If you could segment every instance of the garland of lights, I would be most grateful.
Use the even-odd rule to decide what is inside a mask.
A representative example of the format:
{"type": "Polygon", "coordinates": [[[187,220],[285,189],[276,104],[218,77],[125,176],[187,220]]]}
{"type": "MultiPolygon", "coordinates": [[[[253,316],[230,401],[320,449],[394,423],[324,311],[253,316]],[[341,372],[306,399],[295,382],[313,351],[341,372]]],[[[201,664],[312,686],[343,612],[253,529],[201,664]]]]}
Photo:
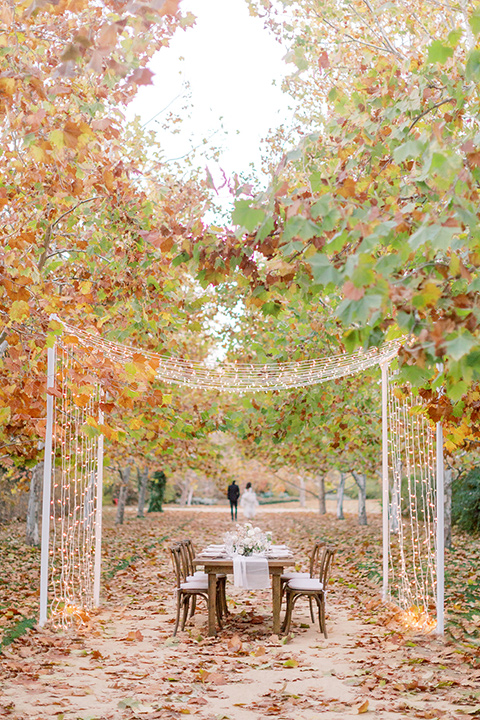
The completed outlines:
{"type": "Polygon", "coordinates": [[[226,363],[209,366],[205,363],[192,362],[184,359],[146,351],[139,353],[138,349],[126,345],[105,340],[90,333],[78,329],[61,321],[66,332],[76,338],[84,347],[87,352],[100,351],[105,357],[122,364],[131,361],[140,355],[155,368],[157,379],[165,382],[205,389],[216,389],[231,392],[241,392],[275,390],[304,387],[355,374],[392,359],[397,353],[402,341],[395,340],[384,343],[380,348],[361,349],[351,354],[340,354],[325,358],[291,362],[263,364],[243,363],[226,363]]]}
{"type": "MultiPolygon", "coordinates": [[[[397,354],[401,341],[391,341],[378,348],[306,361],[264,364],[211,364],[194,362],[138,349],[104,339],[65,323],[58,318],[65,332],[57,341],[53,427],[52,438],[52,479],[50,501],[50,524],[53,530],[49,553],[50,616],[56,624],[65,625],[74,620],[85,620],[88,610],[98,603],[100,577],[102,437],[90,437],[82,431],[99,408],[100,384],[94,385],[90,396],[83,398],[70,390],[70,378],[83,376],[85,356],[109,359],[120,366],[140,359],[149,364],[159,381],[199,388],[210,388],[231,392],[265,391],[309,386],[360,372],[374,366],[387,365],[397,354]]],[[[412,399],[399,399],[387,374],[388,402],[388,461],[390,478],[388,559],[390,566],[390,596],[404,611],[409,620],[428,629],[432,626],[431,608],[435,603],[436,568],[435,555],[435,461],[433,432],[422,414],[415,413],[412,399]]],[[[43,602],[46,609],[46,589],[43,602]]]]}

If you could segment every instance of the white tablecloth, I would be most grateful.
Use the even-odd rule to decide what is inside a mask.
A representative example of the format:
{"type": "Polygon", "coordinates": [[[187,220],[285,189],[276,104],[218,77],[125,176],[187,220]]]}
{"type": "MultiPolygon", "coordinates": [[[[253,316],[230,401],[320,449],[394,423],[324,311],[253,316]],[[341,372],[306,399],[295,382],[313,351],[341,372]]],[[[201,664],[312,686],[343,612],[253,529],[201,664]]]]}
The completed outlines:
{"type": "Polygon", "coordinates": [[[234,581],[234,586],[249,589],[264,589],[270,587],[270,582],[268,566],[268,562],[266,558],[261,556],[246,556],[235,555],[233,559],[234,581]]]}

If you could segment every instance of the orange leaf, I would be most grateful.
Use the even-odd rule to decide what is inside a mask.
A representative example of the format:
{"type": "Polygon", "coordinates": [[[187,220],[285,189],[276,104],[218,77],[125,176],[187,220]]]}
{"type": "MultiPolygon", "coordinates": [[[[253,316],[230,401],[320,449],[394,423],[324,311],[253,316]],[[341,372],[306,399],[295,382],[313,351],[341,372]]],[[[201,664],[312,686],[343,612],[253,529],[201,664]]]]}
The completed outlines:
{"type": "Polygon", "coordinates": [[[132,74],[130,80],[134,82],[138,85],[148,85],[152,84],[152,80],[154,73],[147,68],[137,68],[132,74]]]}
{"type": "Polygon", "coordinates": [[[0,80],[0,93],[8,96],[12,96],[14,92],[15,88],[15,79],[7,77],[2,77],[0,80]]]}
{"type": "Polygon", "coordinates": [[[362,714],[367,712],[368,710],[369,705],[369,701],[367,698],[357,709],[357,714],[362,714]]]}
{"type": "Polygon", "coordinates": [[[117,39],[117,28],[115,24],[105,23],[101,28],[98,35],[97,46],[105,50],[110,51],[115,47],[117,39]]]}
{"type": "Polygon", "coordinates": [[[48,388],[47,389],[47,394],[55,397],[60,398],[62,397],[62,394],[60,390],[54,387],[50,387],[48,388]]]}
{"type": "Polygon", "coordinates": [[[237,652],[241,651],[242,647],[242,642],[239,636],[240,635],[235,634],[228,640],[227,645],[228,649],[234,651],[232,652],[237,652]]]}
{"type": "Polygon", "coordinates": [[[164,0],[163,4],[160,11],[160,15],[174,15],[177,13],[180,1],[181,0],[164,0]]]}
{"type": "Polygon", "coordinates": [[[342,184],[339,190],[339,194],[345,197],[351,197],[355,196],[356,182],[353,178],[347,177],[342,184]]]}
{"type": "Polygon", "coordinates": [[[353,300],[359,300],[364,296],[365,292],[365,288],[359,288],[355,287],[351,281],[347,281],[343,287],[343,291],[345,298],[353,300]]]}
{"type": "Polygon", "coordinates": [[[328,54],[325,50],[320,55],[318,59],[318,65],[320,69],[325,69],[329,67],[330,65],[328,54]]]}

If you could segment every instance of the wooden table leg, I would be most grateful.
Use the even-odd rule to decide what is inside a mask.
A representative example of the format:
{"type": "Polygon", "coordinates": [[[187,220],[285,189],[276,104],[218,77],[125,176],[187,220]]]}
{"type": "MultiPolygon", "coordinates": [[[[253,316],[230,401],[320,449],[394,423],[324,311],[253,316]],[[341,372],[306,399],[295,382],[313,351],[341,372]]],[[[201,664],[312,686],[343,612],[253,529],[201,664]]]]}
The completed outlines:
{"type": "Polygon", "coordinates": [[[280,622],[281,600],[281,572],[272,572],[272,599],[273,621],[273,634],[280,634],[280,622]]]}
{"type": "Polygon", "coordinates": [[[216,636],[216,572],[209,572],[208,575],[208,636],[216,636]]]}

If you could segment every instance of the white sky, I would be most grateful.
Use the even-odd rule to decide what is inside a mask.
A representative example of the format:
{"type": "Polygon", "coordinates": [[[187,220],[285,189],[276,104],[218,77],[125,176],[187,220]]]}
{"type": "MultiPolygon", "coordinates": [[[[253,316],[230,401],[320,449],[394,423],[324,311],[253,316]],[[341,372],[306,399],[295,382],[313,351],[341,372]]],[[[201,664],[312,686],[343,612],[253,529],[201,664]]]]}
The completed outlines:
{"type": "MultiPolygon", "coordinates": [[[[155,74],[153,85],[142,87],[129,109],[129,116],[138,113],[145,124],[183,92],[183,84],[188,80],[192,96],[191,117],[182,123],[178,134],[165,133],[160,127],[169,111],[182,115],[182,98],[178,99],[154,121],[148,122],[148,127],[156,130],[166,159],[178,158],[216,132],[209,142],[222,147],[219,166],[228,174],[248,171],[252,162],[259,170],[260,142],[270,129],[291,121],[290,99],[280,91],[281,80],[287,69],[282,59],[286,52],[263,26],[261,19],[250,16],[244,0],[183,0],[181,7],[185,11],[189,10],[197,16],[196,27],[176,33],[170,47],[162,50],[155,56],[149,66],[155,74]]],[[[207,165],[217,183],[221,175],[218,166],[200,156],[197,163],[201,166],[207,165]]]]}

